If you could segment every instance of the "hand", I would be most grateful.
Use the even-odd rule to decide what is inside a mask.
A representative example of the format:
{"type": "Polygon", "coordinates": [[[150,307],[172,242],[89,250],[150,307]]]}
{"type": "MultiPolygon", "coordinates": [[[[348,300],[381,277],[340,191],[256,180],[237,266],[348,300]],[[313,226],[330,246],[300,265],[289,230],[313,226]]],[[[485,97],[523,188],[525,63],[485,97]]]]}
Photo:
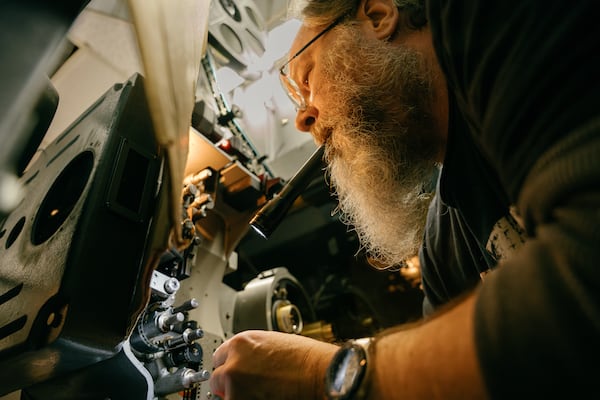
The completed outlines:
{"type": "Polygon", "coordinates": [[[322,398],[325,373],[330,361],[337,350],[337,346],[298,335],[269,331],[246,331],[236,335],[221,345],[214,353],[213,364],[215,368],[210,379],[211,392],[225,400],[245,399],[291,399],[296,400],[322,398]]]}

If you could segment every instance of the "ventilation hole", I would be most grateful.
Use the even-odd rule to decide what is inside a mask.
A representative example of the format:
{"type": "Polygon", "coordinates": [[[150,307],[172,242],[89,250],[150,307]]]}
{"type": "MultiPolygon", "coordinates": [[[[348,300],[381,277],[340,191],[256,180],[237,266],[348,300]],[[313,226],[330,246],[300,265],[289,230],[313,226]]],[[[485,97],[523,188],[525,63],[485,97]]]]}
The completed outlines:
{"type": "Polygon", "coordinates": [[[27,320],[27,316],[23,316],[1,327],[0,328],[0,339],[2,339],[20,330],[24,327],[27,320]]]}
{"type": "Polygon", "coordinates": [[[265,50],[263,43],[250,31],[246,29],[246,32],[249,36],[251,40],[249,42],[255,53],[261,56],[264,54],[265,50]]]}
{"type": "Polygon", "coordinates": [[[225,24],[221,24],[220,31],[225,41],[234,51],[238,53],[242,53],[243,49],[242,43],[239,37],[232,28],[225,24]]]}
{"type": "Polygon", "coordinates": [[[237,7],[233,1],[231,0],[219,0],[220,3],[225,12],[232,18],[237,22],[241,22],[241,16],[239,11],[237,7]]]}
{"type": "Polygon", "coordinates": [[[11,299],[17,296],[21,291],[23,287],[23,283],[21,283],[0,296],[0,305],[5,303],[9,301],[11,299]]]}
{"type": "Polygon", "coordinates": [[[263,28],[262,24],[257,17],[257,16],[253,9],[247,6],[245,8],[246,13],[247,13],[249,18],[254,25],[256,27],[261,30],[263,30],[263,28]]]}
{"type": "Polygon", "coordinates": [[[38,170],[29,177],[24,183],[24,185],[28,185],[30,183],[38,176],[39,172],[39,170],[38,170]]]}
{"type": "Polygon", "coordinates": [[[87,151],[80,154],[69,163],[54,182],[46,195],[38,212],[35,218],[32,231],[32,244],[38,245],[46,241],[58,230],[69,215],[82,194],[87,182],[93,168],[93,157],[92,152],[87,151]]]}
{"type": "Polygon", "coordinates": [[[7,230],[3,229],[0,231],[0,239],[5,235],[6,231],[7,230]]]}
{"type": "Polygon", "coordinates": [[[26,219],[27,218],[23,217],[19,219],[19,220],[15,225],[10,232],[8,236],[5,244],[5,248],[7,249],[12,246],[12,245],[16,240],[21,232],[24,226],[26,219]]]}

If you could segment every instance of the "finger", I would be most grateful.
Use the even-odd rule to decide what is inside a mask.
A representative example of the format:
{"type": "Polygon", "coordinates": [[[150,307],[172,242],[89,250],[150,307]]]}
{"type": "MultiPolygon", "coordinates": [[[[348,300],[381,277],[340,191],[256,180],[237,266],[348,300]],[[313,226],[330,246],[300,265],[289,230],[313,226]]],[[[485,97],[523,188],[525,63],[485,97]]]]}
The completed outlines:
{"type": "Polygon", "coordinates": [[[211,375],[209,381],[209,385],[214,398],[219,398],[224,399],[225,397],[224,392],[225,394],[225,387],[223,374],[222,374],[220,369],[215,369],[211,375]]]}
{"type": "Polygon", "coordinates": [[[227,358],[229,350],[229,341],[227,341],[222,344],[214,351],[213,356],[213,367],[216,368],[224,364],[227,358]]]}

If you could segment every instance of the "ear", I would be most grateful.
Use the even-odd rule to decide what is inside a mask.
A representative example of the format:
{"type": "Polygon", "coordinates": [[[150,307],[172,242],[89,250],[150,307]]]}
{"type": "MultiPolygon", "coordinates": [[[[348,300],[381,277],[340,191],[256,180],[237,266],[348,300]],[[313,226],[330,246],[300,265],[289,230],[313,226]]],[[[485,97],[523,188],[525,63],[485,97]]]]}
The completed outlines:
{"type": "Polygon", "coordinates": [[[372,35],[379,39],[384,40],[392,36],[396,31],[399,20],[399,13],[397,8],[394,4],[394,0],[361,0],[357,14],[357,20],[361,22],[364,28],[370,31],[372,35]]]}

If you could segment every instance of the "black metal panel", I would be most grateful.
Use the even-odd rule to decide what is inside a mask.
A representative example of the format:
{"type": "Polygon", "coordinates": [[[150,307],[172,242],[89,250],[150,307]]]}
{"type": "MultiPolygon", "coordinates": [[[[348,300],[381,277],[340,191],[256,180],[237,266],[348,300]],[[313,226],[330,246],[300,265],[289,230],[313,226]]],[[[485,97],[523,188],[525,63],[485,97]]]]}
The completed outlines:
{"type": "Polygon", "coordinates": [[[4,221],[4,230],[16,233],[0,236],[0,295],[4,302],[0,306],[0,348],[0,371],[12,371],[0,374],[0,395],[51,379],[57,379],[88,366],[96,370],[102,369],[94,364],[110,365],[109,361],[118,354],[148,296],[148,279],[153,268],[148,244],[154,231],[153,220],[165,197],[159,186],[162,176],[160,150],[155,140],[141,76],[137,75],[124,84],[115,85],[48,147],[41,157],[33,163],[21,179],[27,193],[23,202],[4,221]]]}
{"type": "Polygon", "coordinates": [[[87,369],[80,370],[66,376],[62,376],[31,387],[23,391],[21,399],[26,400],[104,400],[108,399],[115,400],[141,400],[149,398],[148,394],[152,394],[152,387],[147,380],[151,378],[148,372],[144,370],[141,364],[137,367],[122,349],[118,354],[111,358],[91,365],[87,369]]]}

